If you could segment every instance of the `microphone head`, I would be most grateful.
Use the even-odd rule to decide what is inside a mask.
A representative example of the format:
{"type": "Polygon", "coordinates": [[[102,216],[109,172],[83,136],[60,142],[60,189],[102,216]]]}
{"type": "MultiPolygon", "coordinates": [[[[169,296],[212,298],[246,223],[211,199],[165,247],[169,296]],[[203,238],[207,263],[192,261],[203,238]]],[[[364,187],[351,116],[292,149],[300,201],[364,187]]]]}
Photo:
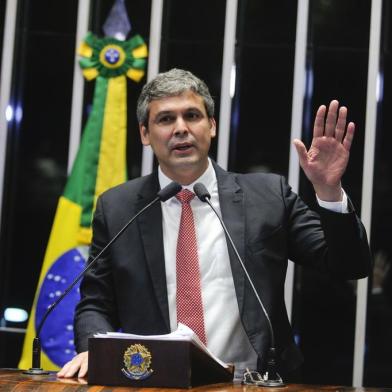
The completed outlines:
{"type": "Polygon", "coordinates": [[[157,198],[158,196],[159,200],[163,202],[169,199],[177,194],[182,188],[182,186],[176,182],[173,181],[168,185],[162,189],[157,193],[157,198]]]}
{"type": "Polygon", "coordinates": [[[194,192],[197,196],[202,202],[206,202],[206,200],[211,198],[211,196],[204,184],[200,183],[196,183],[193,188],[194,192]]]}

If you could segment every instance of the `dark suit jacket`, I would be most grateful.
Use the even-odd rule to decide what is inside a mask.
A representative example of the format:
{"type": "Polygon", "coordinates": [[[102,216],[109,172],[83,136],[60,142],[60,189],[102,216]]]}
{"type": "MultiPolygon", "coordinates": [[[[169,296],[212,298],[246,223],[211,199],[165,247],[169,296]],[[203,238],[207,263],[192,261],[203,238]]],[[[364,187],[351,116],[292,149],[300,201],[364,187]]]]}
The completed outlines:
{"type": "MultiPolygon", "coordinates": [[[[370,270],[370,254],[364,228],[355,213],[339,214],[321,208],[318,214],[310,210],[290,188],[282,177],[269,174],[239,174],[229,173],[214,165],[217,176],[220,202],[223,219],[248,270],[271,319],[274,328],[279,367],[283,373],[297,367],[302,362],[302,357],[294,342],[284,303],[284,284],[288,259],[305,266],[309,266],[335,276],[339,279],[355,279],[367,276],[370,270]]],[[[139,334],[162,334],[170,332],[163,243],[161,205],[157,203],[138,218],[111,247],[94,268],[85,277],[81,285],[81,300],[76,310],[75,321],[75,332],[76,344],[78,352],[87,350],[87,339],[95,333],[118,330],[139,334]]],[[[155,197],[159,189],[157,173],[127,182],[106,192],[99,198],[93,223],[93,241],[91,249],[91,257],[97,254],[131,217],[155,197]]],[[[233,252],[229,247],[230,260],[241,319],[251,343],[260,358],[259,368],[263,367],[270,340],[268,325],[233,252]]]]}

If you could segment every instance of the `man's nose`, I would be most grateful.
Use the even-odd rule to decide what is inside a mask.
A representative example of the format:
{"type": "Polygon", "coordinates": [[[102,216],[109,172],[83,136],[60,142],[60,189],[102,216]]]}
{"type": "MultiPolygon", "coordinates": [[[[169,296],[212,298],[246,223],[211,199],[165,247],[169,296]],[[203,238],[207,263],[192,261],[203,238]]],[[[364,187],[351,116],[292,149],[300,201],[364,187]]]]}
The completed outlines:
{"type": "Polygon", "coordinates": [[[174,134],[178,136],[185,134],[189,132],[188,124],[187,123],[182,116],[178,116],[174,125],[174,134]]]}

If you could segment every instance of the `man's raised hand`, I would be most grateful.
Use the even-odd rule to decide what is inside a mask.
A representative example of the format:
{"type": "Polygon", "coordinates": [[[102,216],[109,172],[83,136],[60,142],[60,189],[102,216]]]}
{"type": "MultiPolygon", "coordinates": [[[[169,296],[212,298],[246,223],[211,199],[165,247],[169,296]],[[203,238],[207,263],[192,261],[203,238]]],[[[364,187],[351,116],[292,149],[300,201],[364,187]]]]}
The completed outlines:
{"type": "Polygon", "coordinates": [[[347,108],[343,106],[339,108],[339,102],[336,100],[332,100],[329,106],[327,115],[325,105],[320,106],[317,112],[314,125],[312,142],[308,151],[303,142],[297,139],[293,141],[299,156],[300,164],[307,177],[311,182],[319,199],[326,201],[340,201],[342,196],[341,179],[346,169],[348,162],[350,149],[354,135],[355,127],[354,123],[350,122],[346,128],[347,114],[347,108]]]}

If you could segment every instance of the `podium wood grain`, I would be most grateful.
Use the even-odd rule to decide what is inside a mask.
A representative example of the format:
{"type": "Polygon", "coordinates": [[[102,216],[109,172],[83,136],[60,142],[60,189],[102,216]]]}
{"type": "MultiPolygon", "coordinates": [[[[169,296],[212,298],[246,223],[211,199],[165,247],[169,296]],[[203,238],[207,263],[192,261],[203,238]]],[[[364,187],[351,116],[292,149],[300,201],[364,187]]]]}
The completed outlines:
{"type": "MultiPolygon", "coordinates": [[[[163,391],[170,392],[183,391],[184,389],[164,388],[147,388],[117,387],[97,386],[87,385],[87,381],[82,379],[58,379],[54,373],[43,376],[31,376],[23,374],[22,371],[14,369],[0,369],[0,392],[28,392],[32,391],[43,392],[120,392],[130,391],[147,392],[163,391]]],[[[185,389],[187,391],[236,392],[266,391],[267,390],[279,392],[310,392],[314,391],[335,392],[392,392],[392,388],[360,388],[337,386],[318,386],[310,385],[290,384],[282,388],[275,388],[271,389],[248,386],[234,383],[225,383],[185,389]]]]}

